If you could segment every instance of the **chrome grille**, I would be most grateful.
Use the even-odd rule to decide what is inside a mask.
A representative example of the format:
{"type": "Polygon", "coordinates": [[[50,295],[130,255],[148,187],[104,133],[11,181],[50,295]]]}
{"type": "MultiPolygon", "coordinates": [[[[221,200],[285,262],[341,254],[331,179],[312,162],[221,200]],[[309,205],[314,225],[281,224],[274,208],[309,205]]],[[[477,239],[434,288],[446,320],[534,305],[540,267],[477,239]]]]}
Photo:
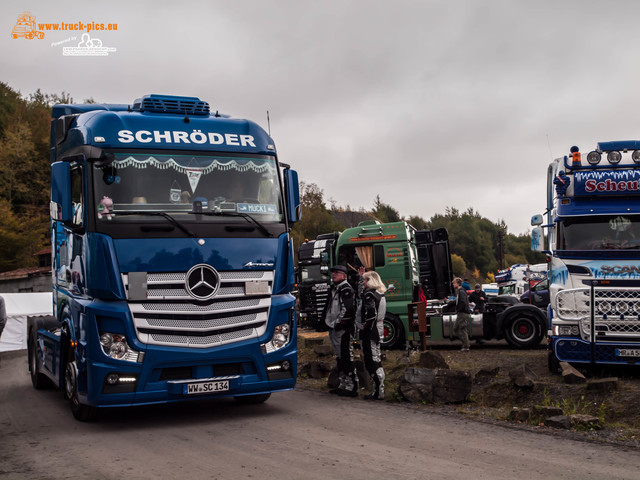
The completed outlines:
{"type": "MultiPolygon", "coordinates": [[[[613,288],[603,287],[595,287],[594,294],[595,305],[594,316],[596,334],[600,337],[614,336],[640,340],[640,290],[631,288],[617,287],[613,288]]],[[[560,291],[556,297],[557,315],[560,320],[579,321],[586,338],[591,335],[591,301],[589,288],[579,288],[560,291]]]]}
{"type": "Polygon", "coordinates": [[[270,307],[274,273],[270,271],[233,271],[220,273],[220,287],[214,297],[206,301],[198,301],[189,295],[185,286],[186,272],[178,272],[137,274],[130,279],[140,285],[129,285],[129,274],[122,275],[138,339],[145,344],[199,348],[206,348],[258,337],[266,331],[268,316],[270,307]]]}

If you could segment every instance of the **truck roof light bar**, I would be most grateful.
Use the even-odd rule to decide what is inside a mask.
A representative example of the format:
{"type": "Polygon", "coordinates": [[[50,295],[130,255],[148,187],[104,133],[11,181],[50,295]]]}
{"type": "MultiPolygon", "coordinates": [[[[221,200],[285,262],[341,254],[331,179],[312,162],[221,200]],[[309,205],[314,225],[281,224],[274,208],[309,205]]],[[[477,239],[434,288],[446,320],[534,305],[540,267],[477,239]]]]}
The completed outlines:
{"type": "Polygon", "coordinates": [[[152,95],[146,95],[141,98],[134,100],[132,110],[136,111],[154,113],[162,113],[185,114],[207,116],[210,114],[210,108],[208,103],[203,101],[196,97],[185,97],[165,95],[150,94],[152,95]]]}

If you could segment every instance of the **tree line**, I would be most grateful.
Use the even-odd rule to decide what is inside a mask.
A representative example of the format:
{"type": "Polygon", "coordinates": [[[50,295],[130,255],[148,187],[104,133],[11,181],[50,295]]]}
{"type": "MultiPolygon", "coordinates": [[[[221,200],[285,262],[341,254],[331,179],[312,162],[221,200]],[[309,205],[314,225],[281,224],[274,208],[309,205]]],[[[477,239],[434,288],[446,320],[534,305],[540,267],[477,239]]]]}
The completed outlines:
{"type": "MultiPolygon", "coordinates": [[[[48,94],[39,91],[24,97],[5,83],[0,82],[0,272],[37,265],[35,253],[50,245],[49,221],[50,178],[49,141],[52,106],[61,103],[73,103],[73,98],[68,93],[48,94]]],[[[544,261],[544,257],[529,250],[529,235],[516,236],[506,233],[506,224],[491,222],[472,209],[462,212],[454,208],[447,208],[444,214],[437,214],[426,220],[418,216],[402,218],[396,209],[382,201],[379,196],[375,198],[371,210],[360,209],[355,211],[348,206],[341,207],[332,202],[328,208],[322,190],[317,184],[301,182],[303,217],[293,228],[292,233],[296,248],[306,239],[313,239],[319,234],[341,231],[358,223],[364,218],[374,218],[383,223],[405,220],[418,229],[448,228],[455,273],[479,280],[491,279],[491,274],[498,269],[498,237],[503,231],[504,261],[506,266],[517,263],[537,263],[544,261]]],[[[94,103],[94,99],[86,99],[83,103],[94,103]]]]}
{"type": "MultiPolygon", "coordinates": [[[[477,282],[493,282],[495,273],[501,266],[506,267],[519,263],[535,264],[545,262],[545,255],[530,250],[530,234],[515,235],[508,233],[507,226],[503,221],[496,223],[484,217],[472,208],[462,212],[452,207],[445,208],[445,214],[436,214],[427,220],[417,216],[402,217],[394,207],[382,201],[379,195],[374,200],[370,212],[360,208],[359,212],[369,218],[376,219],[382,223],[402,221],[406,221],[417,229],[426,229],[447,228],[452,256],[453,269],[455,274],[477,282]],[[502,259],[500,253],[500,242],[502,246],[502,259]]],[[[357,225],[358,221],[348,222],[351,218],[342,214],[352,209],[338,207],[332,201],[328,208],[322,190],[317,184],[301,182],[301,199],[303,210],[302,220],[294,225],[292,232],[296,249],[306,239],[314,239],[319,234],[339,231],[357,225]]]]}

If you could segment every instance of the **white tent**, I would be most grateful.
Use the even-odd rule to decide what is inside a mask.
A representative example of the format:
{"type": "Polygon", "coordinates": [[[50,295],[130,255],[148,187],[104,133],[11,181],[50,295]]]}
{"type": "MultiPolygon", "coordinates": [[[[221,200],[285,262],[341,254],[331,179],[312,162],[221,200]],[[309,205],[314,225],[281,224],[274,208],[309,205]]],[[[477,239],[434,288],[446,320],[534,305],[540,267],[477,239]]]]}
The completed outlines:
{"type": "Polygon", "coordinates": [[[27,317],[39,315],[52,315],[52,292],[44,292],[42,293],[0,293],[0,297],[4,298],[7,320],[4,329],[0,338],[0,352],[14,350],[27,349],[27,317]]]}

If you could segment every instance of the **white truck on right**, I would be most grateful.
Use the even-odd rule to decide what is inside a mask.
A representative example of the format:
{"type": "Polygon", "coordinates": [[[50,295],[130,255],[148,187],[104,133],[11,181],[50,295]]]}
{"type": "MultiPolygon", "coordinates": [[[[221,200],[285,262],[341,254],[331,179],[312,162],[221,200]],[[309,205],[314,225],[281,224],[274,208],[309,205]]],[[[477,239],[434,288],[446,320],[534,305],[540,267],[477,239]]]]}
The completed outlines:
{"type": "Polygon", "coordinates": [[[550,371],[558,371],[560,361],[565,361],[578,366],[640,364],[640,141],[598,142],[596,149],[583,156],[578,147],[571,147],[569,155],[557,159],[549,165],[547,173],[547,207],[544,215],[534,215],[532,219],[532,250],[547,253],[550,302],[548,309],[548,362],[550,371]]]}

